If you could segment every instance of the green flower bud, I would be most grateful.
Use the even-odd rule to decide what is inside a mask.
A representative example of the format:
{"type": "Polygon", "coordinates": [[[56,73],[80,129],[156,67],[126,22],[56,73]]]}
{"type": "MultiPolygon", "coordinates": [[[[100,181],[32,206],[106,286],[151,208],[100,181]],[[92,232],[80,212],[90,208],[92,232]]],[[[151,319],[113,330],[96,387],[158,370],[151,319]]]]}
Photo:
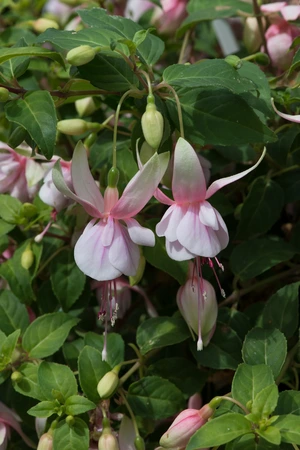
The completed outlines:
{"type": "Polygon", "coordinates": [[[28,271],[34,262],[34,256],[33,252],[29,246],[28,246],[22,254],[21,257],[21,266],[28,271]]]}
{"type": "Polygon", "coordinates": [[[9,146],[15,149],[17,147],[25,140],[27,133],[26,129],[21,126],[17,126],[12,132],[9,138],[8,143],[9,146]]]}
{"type": "Polygon", "coordinates": [[[75,136],[80,135],[88,131],[99,131],[101,127],[101,125],[97,123],[93,122],[87,122],[81,119],[65,119],[67,120],[62,120],[57,123],[57,128],[59,132],[69,135],[71,135],[75,136]]]}
{"type": "Polygon", "coordinates": [[[14,371],[11,376],[11,378],[12,382],[16,382],[17,383],[23,379],[23,377],[22,373],[18,372],[19,371],[14,371]]]}
{"type": "Polygon", "coordinates": [[[98,449],[101,450],[119,450],[119,447],[118,442],[116,437],[112,432],[108,419],[103,419],[103,431],[99,439],[98,444],[98,449]]]}
{"type": "Polygon", "coordinates": [[[35,205],[26,202],[26,203],[23,204],[21,208],[21,216],[28,218],[30,218],[36,215],[37,213],[37,208],[35,205]]]}
{"type": "Polygon", "coordinates": [[[9,97],[9,93],[8,89],[4,88],[5,87],[0,87],[0,102],[3,102],[7,101],[9,97]]]}
{"type": "Polygon", "coordinates": [[[256,17],[248,17],[245,21],[243,32],[243,41],[245,46],[247,50],[250,54],[255,52],[259,49],[262,44],[263,43],[261,34],[259,28],[258,22],[256,17]]]}
{"type": "Polygon", "coordinates": [[[146,111],[143,115],[141,121],[142,128],[144,136],[146,141],[150,146],[156,150],[159,146],[161,142],[163,136],[164,122],[162,114],[158,111],[155,105],[153,96],[149,95],[147,100],[148,102],[146,107],[146,111]]]}
{"type": "Polygon", "coordinates": [[[102,377],[97,386],[97,390],[99,395],[101,399],[107,399],[111,397],[113,395],[117,388],[119,384],[119,379],[118,375],[120,368],[120,366],[116,366],[113,370],[108,372],[102,377]]]}
{"type": "Polygon", "coordinates": [[[96,54],[99,49],[99,47],[95,48],[87,45],[82,45],[80,46],[75,48],[69,51],[66,56],[67,61],[72,65],[76,66],[80,66],[86,64],[94,59],[94,58],[96,54]]]}
{"type": "Polygon", "coordinates": [[[136,450],[145,450],[145,444],[143,438],[140,436],[136,436],[134,443],[136,450]]]}
{"type": "Polygon", "coordinates": [[[75,420],[73,415],[68,415],[66,418],[66,422],[69,426],[73,425],[75,420]]]}
{"type": "Polygon", "coordinates": [[[97,108],[94,101],[92,97],[88,97],[80,99],[79,99],[75,101],[75,105],[76,111],[77,111],[79,116],[82,117],[91,115],[97,108]]]}
{"type": "Polygon", "coordinates": [[[22,354],[22,352],[17,348],[16,347],[13,351],[11,358],[11,363],[13,364],[17,361],[18,361],[22,354]]]}
{"type": "Polygon", "coordinates": [[[113,167],[109,170],[108,175],[108,186],[113,188],[117,186],[119,179],[119,170],[115,167],[113,167]]]}
{"type": "Polygon", "coordinates": [[[241,68],[242,64],[242,60],[237,56],[235,55],[228,55],[225,59],[226,62],[230,65],[236,69],[237,69],[241,68]]]}
{"type": "Polygon", "coordinates": [[[32,25],[35,32],[36,31],[38,33],[42,33],[48,29],[51,28],[58,29],[59,27],[59,25],[53,20],[48,19],[44,18],[39,18],[38,20],[34,21],[32,25]]]}

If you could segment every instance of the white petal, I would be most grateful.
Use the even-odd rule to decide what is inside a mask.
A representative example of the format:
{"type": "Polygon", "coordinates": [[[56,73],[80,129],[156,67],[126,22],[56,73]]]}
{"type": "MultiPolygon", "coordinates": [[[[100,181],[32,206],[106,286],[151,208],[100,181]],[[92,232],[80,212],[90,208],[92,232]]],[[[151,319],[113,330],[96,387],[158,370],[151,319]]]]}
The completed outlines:
{"type": "Polygon", "coordinates": [[[141,226],[136,220],[131,218],[132,219],[124,219],[124,221],[127,225],[128,232],[131,239],[135,244],[154,247],[155,243],[155,237],[153,232],[149,229],[141,226]]]}
{"type": "Polygon", "coordinates": [[[208,226],[214,230],[218,230],[219,226],[216,214],[215,215],[215,210],[210,204],[210,203],[205,201],[200,204],[199,214],[199,218],[202,224],[208,226]]]}
{"type": "Polygon", "coordinates": [[[115,223],[115,229],[114,238],[109,250],[109,259],[112,265],[121,273],[128,276],[132,276],[136,275],[139,263],[140,257],[140,253],[138,245],[133,242],[130,237],[127,229],[116,220],[115,223]]]}
{"type": "Polygon", "coordinates": [[[198,255],[196,255],[190,252],[177,241],[171,242],[167,240],[166,241],[166,250],[170,258],[176,261],[182,261],[189,260],[198,255]]]}

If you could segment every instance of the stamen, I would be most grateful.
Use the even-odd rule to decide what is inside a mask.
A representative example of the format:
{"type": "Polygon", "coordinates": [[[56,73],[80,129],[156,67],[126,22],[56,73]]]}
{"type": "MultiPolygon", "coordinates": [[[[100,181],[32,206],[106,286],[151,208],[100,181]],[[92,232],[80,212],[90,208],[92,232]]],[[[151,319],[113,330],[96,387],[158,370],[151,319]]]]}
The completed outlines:
{"type": "Polygon", "coordinates": [[[224,290],[221,286],[220,282],[215,270],[212,260],[209,258],[208,257],[209,263],[209,265],[213,271],[217,282],[220,290],[220,292],[223,298],[226,298],[226,294],[224,290]]]}

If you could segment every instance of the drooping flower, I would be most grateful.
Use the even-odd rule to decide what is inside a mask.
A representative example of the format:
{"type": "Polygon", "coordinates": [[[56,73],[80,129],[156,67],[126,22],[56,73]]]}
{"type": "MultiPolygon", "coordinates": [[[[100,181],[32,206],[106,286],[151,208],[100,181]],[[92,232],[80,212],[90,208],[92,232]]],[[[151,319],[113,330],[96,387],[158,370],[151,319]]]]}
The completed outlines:
{"type": "Polygon", "coordinates": [[[6,450],[11,433],[11,428],[15,430],[20,435],[23,440],[29,447],[34,448],[36,447],[32,441],[24,434],[19,423],[21,421],[20,417],[4,404],[5,403],[0,402],[0,450],[6,450]]]}
{"type": "Polygon", "coordinates": [[[271,98],[271,102],[274,109],[277,114],[281,117],[292,122],[299,123],[300,123],[300,115],[292,115],[280,112],[276,107],[273,98],[271,98]]]}
{"type": "MultiPolygon", "coordinates": [[[[54,208],[58,212],[67,207],[70,203],[70,199],[62,194],[55,186],[52,179],[52,174],[53,168],[51,168],[46,174],[44,178],[44,183],[39,191],[39,196],[44,203],[54,208]]],[[[71,189],[73,188],[72,184],[71,175],[71,162],[65,161],[60,158],[62,173],[68,187],[71,189]]]]}
{"type": "Polygon", "coordinates": [[[265,151],[254,166],[238,174],[220,179],[215,181],[207,188],[201,164],[192,146],[184,138],[179,138],[175,148],[174,157],[174,168],[172,182],[173,201],[157,189],[155,196],[161,202],[170,206],[156,227],[157,236],[165,236],[167,253],[173,259],[179,261],[191,259],[198,256],[204,258],[213,258],[227,246],[229,238],[226,224],[219,213],[207,200],[221,188],[244,177],[258,166],[264,157],[265,151]]]}

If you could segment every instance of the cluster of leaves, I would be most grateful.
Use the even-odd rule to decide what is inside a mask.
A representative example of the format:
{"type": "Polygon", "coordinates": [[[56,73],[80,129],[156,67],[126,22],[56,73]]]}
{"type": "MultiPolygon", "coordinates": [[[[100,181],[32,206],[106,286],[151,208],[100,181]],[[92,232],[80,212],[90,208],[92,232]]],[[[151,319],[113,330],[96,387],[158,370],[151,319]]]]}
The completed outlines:
{"type": "MultiPolygon", "coordinates": [[[[200,392],[204,403],[231,391],[231,398],[243,408],[224,400],[213,418],[191,438],[186,450],[219,446],[228,450],[289,450],[300,444],[299,345],[299,296],[300,253],[299,125],[280,121],[271,105],[272,95],[283,110],[295,114],[299,95],[297,84],[298,50],[289,71],[277,77],[271,65],[263,71],[257,64],[242,59],[248,56],[244,47],[239,51],[240,63],[232,65],[223,58],[215,43],[211,25],[212,20],[253,14],[252,4],[239,0],[190,0],[187,6],[188,14],[174,38],[162,38],[129,19],[111,15],[102,8],[78,9],[82,27],[78,32],[51,28],[37,35],[29,26],[32,12],[38,17],[43,1],[29,9],[26,2],[4,1],[0,6],[1,20],[7,28],[0,35],[0,86],[9,90],[9,99],[0,105],[0,139],[15,149],[24,141],[38,154],[50,159],[54,154],[70,160],[77,139],[86,139],[92,171],[103,187],[112,161],[112,123],[105,124],[95,137],[87,132],[75,137],[57,133],[57,120],[77,118],[75,100],[92,96],[96,107],[84,120],[101,124],[116,111],[121,95],[130,91],[123,104],[117,144],[117,163],[120,174],[120,192],[137,171],[135,156],[136,140],[143,139],[140,120],[146,106],[147,86],[144,70],[152,77],[157,107],[164,116],[164,136],[159,152],[172,150],[174,139],[180,128],[175,92],[180,100],[185,137],[212,163],[212,176],[233,174],[256,159],[257,152],[267,146],[267,157],[254,173],[212,197],[211,203],[225,218],[232,240],[220,256],[226,270],[218,274],[223,288],[229,295],[225,300],[221,298],[216,331],[208,346],[199,353],[184,321],[177,312],[176,291],[186,280],[188,263],[169,260],[162,239],[156,237],[156,246],[143,248],[146,267],[139,281],[158,311],[159,317],[150,317],[138,294],[134,292],[132,306],[108,336],[107,361],[102,361],[103,329],[97,318],[97,301],[89,280],[75,265],[72,247],[74,231],[81,230],[87,219],[79,206],[58,214],[55,224],[40,242],[33,241],[51,219],[52,209],[36,196],[30,205],[6,194],[0,195],[0,253],[13,246],[13,256],[0,264],[0,276],[3,282],[0,295],[0,397],[3,402],[17,411],[28,434],[35,442],[34,418],[47,418],[47,427],[55,421],[53,450],[89,449],[95,417],[103,405],[97,391],[98,381],[115,366],[135,358],[139,363],[139,370],[126,379],[126,365],[120,370],[125,379],[122,390],[136,418],[147,449],[154,449],[173,416],[186,407],[190,396],[200,392]],[[65,60],[66,52],[81,45],[101,48],[92,61],[78,67],[70,66],[65,60]],[[199,60],[194,64],[176,64],[185,32],[190,38],[190,59],[199,60]],[[29,247],[34,262],[27,269],[21,261],[29,247]]],[[[140,219],[152,230],[163,213],[163,207],[153,199],[140,219]]],[[[110,412],[129,413],[117,392],[109,405],[110,412]]],[[[217,287],[213,274],[204,267],[204,275],[217,287]]],[[[21,445],[16,435],[10,445],[21,445]]]]}

